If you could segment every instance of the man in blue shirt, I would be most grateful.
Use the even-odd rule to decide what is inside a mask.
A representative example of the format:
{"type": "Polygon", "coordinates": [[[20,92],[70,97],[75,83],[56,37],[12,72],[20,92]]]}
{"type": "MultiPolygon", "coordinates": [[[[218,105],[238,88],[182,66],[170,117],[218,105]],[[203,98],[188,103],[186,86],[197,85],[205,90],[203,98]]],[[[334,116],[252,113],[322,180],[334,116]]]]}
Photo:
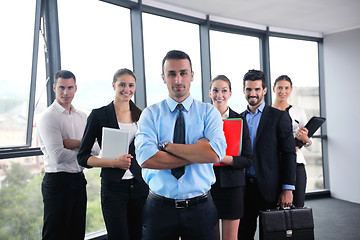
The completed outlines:
{"type": "Polygon", "coordinates": [[[219,112],[213,105],[195,100],[190,94],[190,86],[193,79],[193,73],[189,56],[181,51],[174,50],[167,53],[162,62],[163,69],[162,78],[169,91],[169,97],[161,102],[148,107],[143,111],[138,124],[138,130],[135,141],[137,161],[142,168],[142,174],[145,181],[150,186],[150,192],[144,208],[143,239],[165,240],[182,238],[183,239],[216,239],[216,232],[217,212],[209,191],[215,180],[212,164],[221,161],[225,155],[226,143],[222,128],[222,120],[219,112]],[[177,119],[182,114],[185,128],[184,144],[175,143],[174,129],[176,129],[177,119]],[[176,169],[183,169],[179,177],[172,172],[176,169]],[[176,107],[179,103],[183,104],[181,108],[176,107]]]}
{"type": "Polygon", "coordinates": [[[238,239],[253,239],[256,229],[259,210],[274,209],[278,205],[284,208],[292,205],[293,198],[292,191],[294,188],[295,182],[296,160],[295,143],[292,131],[292,124],[289,114],[285,111],[281,111],[265,104],[264,100],[264,96],[267,92],[267,88],[265,79],[265,75],[262,71],[254,70],[250,70],[244,75],[243,82],[243,89],[248,105],[247,110],[240,114],[247,119],[254,157],[253,165],[246,170],[247,179],[244,206],[245,210],[244,215],[240,222],[238,239]]]}

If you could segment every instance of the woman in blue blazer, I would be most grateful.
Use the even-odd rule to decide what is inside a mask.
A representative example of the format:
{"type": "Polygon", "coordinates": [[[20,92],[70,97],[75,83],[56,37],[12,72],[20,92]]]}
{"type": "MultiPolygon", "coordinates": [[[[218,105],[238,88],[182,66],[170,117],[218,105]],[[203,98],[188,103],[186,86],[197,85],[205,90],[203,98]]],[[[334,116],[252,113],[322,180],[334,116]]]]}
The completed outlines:
{"type": "Polygon", "coordinates": [[[135,105],[131,99],[135,92],[136,86],[135,82],[136,78],[132,71],[127,69],[120,69],[115,73],[112,84],[115,92],[115,99],[109,105],[93,110],[89,116],[78,155],[78,161],[81,166],[89,168],[94,167],[101,167],[101,202],[103,215],[107,231],[108,239],[141,239],[142,227],[142,210],[148,194],[148,187],[141,177],[141,169],[136,160],[134,143],[135,135],[137,128],[137,122],[142,111],[135,105]],[[116,128],[130,131],[129,148],[129,153],[121,156],[115,159],[104,159],[91,155],[91,147],[96,140],[101,147],[102,141],[102,127],[116,128]]]}
{"type": "MultiPolygon", "coordinates": [[[[246,180],[245,169],[251,166],[253,157],[248,127],[245,117],[243,120],[242,147],[240,156],[227,156],[222,160],[222,164],[214,164],[214,170],[216,177],[216,182],[212,187],[211,191],[218,213],[218,219],[222,219],[222,239],[224,240],[237,239],[239,223],[240,219],[243,215],[245,186],[246,180]]],[[[219,111],[223,119],[232,118],[240,118],[239,114],[232,110],[227,104],[228,99],[231,97],[231,82],[225,75],[220,75],[211,80],[209,94],[212,100],[213,104],[219,111]]],[[[220,240],[219,222],[218,225],[218,238],[220,240]]],[[[227,143],[228,145],[232,143],[227,143]]]]}

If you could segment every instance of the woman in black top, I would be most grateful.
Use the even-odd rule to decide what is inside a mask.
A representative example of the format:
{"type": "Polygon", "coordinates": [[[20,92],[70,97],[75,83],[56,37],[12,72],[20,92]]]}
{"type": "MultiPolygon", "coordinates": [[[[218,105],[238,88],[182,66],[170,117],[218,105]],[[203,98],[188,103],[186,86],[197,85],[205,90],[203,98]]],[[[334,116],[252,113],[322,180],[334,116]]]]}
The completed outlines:
{"type": "Polygon", "coordinates": [[[78,155],[78,161],[80,165],[88,168],[95,167],[102,167],[101,172],[101,202],[103,215],[107,231],[108,239],[141,239],[142,227],[142,210],[148,194],[148,187],[141,177],[141,169],[136,160],[134,142],[137,124],[141,111],[133,102],[131,98],[134,94],[136,87],[135,83],[136,79],[132,71],[127,69],[120,69],[115,73],[112,84],[115,92],[115,99],[109,105],[93,110],[89,116],[78,155]],[[102,127],[107,127],[127,130],[130,132],[129,147],[129,154],[125,154],[115,159],[104,159],[91,155],[91,147],[96,140],[101,147],[102,141],[102,127]]]}
{"type": "MultiPolygon", "coordinates": [[[[218,211],[218,219],[222,219],[222,240],[237,240],[238,230],[240,219],[243,215],[244,209],[244,198],[246,178],[245,173],[245,168],[250,167],[252,163],[253,158],[250,137],[246,119],[243,119],[242,147],[240,156],[225,156],[221,163],[223,164],[215,164],[214,169],[216,180],[215,184],[212,186],[211,193],[218,211]]],[[[227,104],[228,99],[231,97],[231,83],[227,77],[223,75],[219,75],[211,81],[209,94],[215,107],[220,111],[223,119],[232,118],[240,118],[239,114],[233,111],[227,104]]],[[[217,238],[220,239],[219,222],[217,238]]],[[[228,146],[232,143],[227,142],[228,146]]]]}

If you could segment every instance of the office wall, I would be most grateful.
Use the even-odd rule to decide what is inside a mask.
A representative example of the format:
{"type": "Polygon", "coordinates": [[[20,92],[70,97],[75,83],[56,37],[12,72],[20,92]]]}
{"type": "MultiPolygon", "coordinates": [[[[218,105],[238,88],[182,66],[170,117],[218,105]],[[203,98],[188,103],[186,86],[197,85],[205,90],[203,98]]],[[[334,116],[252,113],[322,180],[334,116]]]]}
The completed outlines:
{"type": "Polygon", "coordinates": [[[353,202],[360,203],[360,109],[360,103],[359,99],[360,91],[360,28],[357,29],[328,35],[324,36],[324,59],[326,107],[328,138],[329,169],[330,181],[330,190],[333,197],[353,202]]]}

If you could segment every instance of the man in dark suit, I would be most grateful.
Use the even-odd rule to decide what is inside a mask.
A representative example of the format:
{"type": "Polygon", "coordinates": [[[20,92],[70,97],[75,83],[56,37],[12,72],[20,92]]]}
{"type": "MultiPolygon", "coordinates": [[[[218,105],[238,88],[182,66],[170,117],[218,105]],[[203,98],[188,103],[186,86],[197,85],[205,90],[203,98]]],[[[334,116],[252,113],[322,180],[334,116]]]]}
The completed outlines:
{"type": "Polygon", "coordinates": [[[265,79],[265,75],[262,71],[254,70],[250,70],[244,75],[243,82],[243,89],[245,97],[248,102],[247,110],[242,113],[242,117],[246,117],[248,124],[254,157],[253,164],[250,168],[246,169],[246,174],[245,211],[244,216],[240,222],[238,239],[254,239],[257,223],[257,218],[260,210],[273,209],[278,205],[282,207],[288,207],[292,205],[293,197],[292,193],[295,183],[296,155],[294,138],[292,132],[291,120],[287,112],[276,109],[266,105],[264,101],[264,96],[267,92],[267,88],[265,79]]]}

